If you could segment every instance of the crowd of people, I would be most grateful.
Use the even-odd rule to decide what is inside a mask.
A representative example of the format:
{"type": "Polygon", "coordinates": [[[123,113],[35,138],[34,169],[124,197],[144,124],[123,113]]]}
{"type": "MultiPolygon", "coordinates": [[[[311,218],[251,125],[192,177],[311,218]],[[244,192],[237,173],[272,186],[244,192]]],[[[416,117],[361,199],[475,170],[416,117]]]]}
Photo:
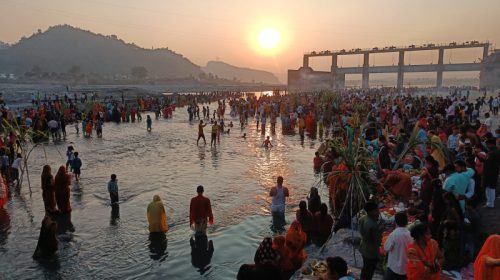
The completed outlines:
{"type": "MultiPolygon", "coordinates": [[[[401,235],[407,244],[391,262],[406,262],[390,266],[385,272],[387,279],[422,279],[429,271],[440,276],[443,269],[452,275],[474,261],[485,238],[480,231],[481,222],[478,207],[493,208],[498,184],[500,153],[497,149],[500,143],[500,129],[494,125],[492,117],[498,97],[487,99],[485,95],[471,100],[468,94],[459,91],[451,92],[445,96],[407,96],[387,93],[382,90],[372,90],[368,92],[347,91],[337,94],[272,95],[259,98],[251,96],[245,98],[237,97],[230,99],[231,116],[240,118],[242,130],[248,124],[248,118],[254,117],[258,128],[264,133],[268,121],[273,134],[276,120],[280,116],[283,134],[295,134],[297,126],[300,138],[306,134],[312,138],[325,137],[341,138],[347,150],[352,151],[354,143],[359,142],[369,151],[370,172],[374,177],[370,178],[372,185],[366,191],[374,197],[374,208],[369,202],[365,207],[366,212],[374,212],[359,220],[359,230],[363,240],[361,247],[364,263],[361,279],[371,279],[377,266],[393,249],[390,244],[381,253],[382,238],[400,230],[388,231],[380,230],[378,223],[379,208],[394,210],[394,205],[402,206],[399,210],[409,214],[409,218],[397,212],[397,228],[406,228],[408,219],[422,223],[401,235]],[[422,251],[436,257],[436,264],[419,266],[415,261],[422,251]]],[[[349,178],[345,160],[335,149],[325,149],[322,155],[317,154],[314,160],[314,170],[324,174],[329,190],[332,213],[337,219],[336,229],[349,226],[340,216],[346,202],[349,178]]],[[[271,189],[273,225],[284,225],[284,200],[288,195],[288,190],[281,187],[279,180],[277,187],[271,189]]],[[[314,236],[318,226],[314,224],[310,210],[306,209],[305,202],[300,202],[296,220],[305,236],[314,236]]],[[[255,266],[242,266],[241,275],[262,275],[259,266],[270,274],[287,271],[279,266],[260,266],[257,258],[255,266]]],[[[265,239],[257,251],[269,247],[270,241],[265,239]]],[[[220,115],[218,109],[212,121],[220,115]]],[[[278,247],[273,243],[272,248],[278,247]]]]}
{"type": "MultiPolygon", "coordinates": [[[[295,219],[290,225],[285,235],[279,235],[272,237],[265,237],[259,246],[254,257],[254,264],[244,264],[240,268],[236,279],[288,279],[294,274],[296,270],[300,269],[307,257],[305,246],[313,243],[320,247],[327,241],[331,234],[334,221],[332,217],[328,212],[328,207],[325,203],[321,203],[321,198],[316,187],[312,187],[307,200],[302,200],[299,204],[299,208],[296,212],[295,219]]],[[[271,188],[269,195],[272,198],[271,209],[274,231],[278,232],[282,232],[286,223],[285,218],[285,210],[286,198],[289,197],[289,191],[287,187],[283,186],[283,176],[278,176],[276,186],[271,188]]],[[[340,277],[347,275],[347,264],[342,260],[345,265],[345,272],[335,270],[339,268],[336,264],[330,271],[331,275],[337,272],[340,277]]]]}
{"type": "MultiPolygon", "coordinates": [[[[353,226],[355,218],[361,238],[360,252],[363,257],[362,279],[371,279],[382,259],[387,258],[386,279],[438,279],[444,271],[458,271],[475,261],[474,274],[483,277],[499,274],[498,236],[492,234],[485,243],[480,231],[481,219],[477,207],[494,208],[500,164],[500,129],[494,126],[492,115],[498,114],[498,97],[479,96],[474,99],[459,90],[444,96],[411,96],[384,89],[374,89],[367,91],[349,90],[333,93],[283,94],[261,95],[226,92],[179,96],[173,104],[159,98],[140,98],[130,107],[122,96],[122,102],[112,99],[98,101],[98,96],[92,95],[90,100],[66,97],[32,97],[33,107],[22,110],[2,108],[2,128],[9,136],[2,140],[2,172],[9,182],[17,180],[21,163],[16,150],[23,133],[30,129],[36,132],[50,132],[54,141],[65,138],[65,125],[74,121],[77,133],[81,121],[83,134],[89,137],[94,129],[101,137],[103,122],[140,122],[144,110],[153,110],[156,117],[171,117],[176,106],[186,106],[190,121],[199,120],[197,145],[202,138],[206,145],[203,128],[211,122],[211,146],[216,146],[222,133],[230,134],[233,119],[239,119],[241,132],[253,129],[250,125],[254,120],[256,130],[265,135],[268,130],[274,135],[279,119],[282,133],[293,137],[297,132],[302,142],[306,136],[325,140],[326,145],[315,154],[312,168],[323,177],[328,188],[329,200],[322,203],[317,188],[312,188],[306,201],[301,201],[294,220],[285,231],[285,206],[289,191],[283,184],[283,177],[278,177],[276,186],[270,189],[272,221],[277,233],[287,231],[285,236],[265,237],[256,252],[253,264],[243,264],[238,273],[238,279],[287,279],[302,266],[307,256],[305,249],[307,244],[324,245],[334,230],[353,226]],[[365,214],[346,217],[346,206],[354,206],[348,198],[352,172],[361,171],[367,183],[363,190],[364,206],[356,209],[365,214]],[[365,164],[354,170],[347,161],[361,147],[366,153],[365,164]],[[383,222],[388,215],[393,227],[383,222]],[[213,101],[216,105],[211,114],[209,106],[213,101]],[[230,119],[225,118],[228,105],[230,119]]],[[[71,206],[69,200],[72,171],[77,182],[80,177],[82,162],[73,148],[68,147],[66,167],[62,164],[54,178],[49,165],[44,166],[42,174],[43,199],[46,215],[43,221],[35,257],[51,257],[57,250],[56,234],[74,230],[71,220],[71,206]]],[[[192,249],[201,248],[206,259],[213,255],[213,246],[207,236],[207,225],[214,223],[210,200],[204,196],[204,186],[197,186],[197,195],[190,202],[189,223],[195,233],[191,243],[192,249]]],[[[159,252],[166,248],[167,216],[160,196],[156,195],[146,209],[152,246],[159,252]]],[[[326,259],[325,279],[348,279],[346,261],[337,256],[326,259]]],[[[107,187],[112,208],[118,214],[119,201],[117,176],[113,173],[107,187]]],[[[268,136],[261,146],[269,149],[273,146],[268,136]]],[[[147,130],[151,130],[151,117],[147,115],[147,130]]]]}
{"type": "Polygon", "coordinates": [[[477,269],[478,252],[486,237],[481,234],[481,220],[478,207],[482,205],[487,209],[494,209],[500,164],[500,154],[499,149],[500,131],[493,123],[485,96],[479,97],[473,102],[455,92],[443,97],[392,97],[385,95],[351,95],[340,97],[342,105],[336,113],[341,125],[341,146],[334,144],[321,155],[317,154],[314,160],[314,170],[326,173],[325,180],[329,187],[330,203],[334,215],[339,219],[335,229],[352,226],[352,217],[343,217],[346,213],[342,211],[345,205],[353,206],[348,194],[353,170],[349,163],[349,155],[338,151],[342,146],[351,152],[355,145],[363,146],[367,155],[363,160],[367,165],[357,167],[367,172],[365,178],[368,183],[364,189],[369,200],[364,207],[365,216],[359,219],[358,228],[362,239],[360,249],[364,261],[360,279],[371,279],[376,268],[387,257],[388,263],[385,273],[385,279],[440,279],[441,275],[453,276],[462,273],[476,261],[473,273],[477,274],[484,270],[499,274],[499,268],[490,264],[477,269]],[[383,226],[387,220],[395,220],[396,228],[383,226]],[[413,221],[407,230],[408,219],[413,221]]]}

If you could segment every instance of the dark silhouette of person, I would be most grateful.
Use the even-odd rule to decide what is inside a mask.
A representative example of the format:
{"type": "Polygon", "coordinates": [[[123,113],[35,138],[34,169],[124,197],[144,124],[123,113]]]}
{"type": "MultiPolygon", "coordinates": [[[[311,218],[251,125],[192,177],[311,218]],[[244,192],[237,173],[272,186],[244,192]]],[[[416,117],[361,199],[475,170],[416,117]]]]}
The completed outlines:
{"type": "Polygon", "coordinates": [[[49,259],[54,256],[58,249],[58,241],[56,237],[57,231],[57,223],[49,216],[45,216],[43,220],[42,219],[42,224],[38,241],[36,249],[33,255],[33,259],[49,259]]]}
{"type": "Polygon", "coordinates": [[[209,265],[214,252],[214,246],[212,240],[208,241],[207,235],[202,234],[198,234],[190,238],[191,252],[191,260],[193,266],[199,269],[200,275],[202,275],[211,268],[209,265]]]}
{"type": "Polygon", "coordinates": [[[154,260],[160,260],[165,254],[167,247],[168,241],[166,237],[166,234],[162,232],[153,232],[149,234],[149,238],[150,244],[149,243],[150,254],[150,258],[154,260]]]}
{"type": "Polygon", "coordinates": [[[117,223],[117,219],[118,221],[120,217],[119,206],[118,204],[114,204],[110,206],[112,207],[111,214],[110,225],[116,225],[117,223]]]}
{"type": "Polygon", "coordinates": [[[5,209],[1,208],[0,209],[0,245],[5,245],[10,231],[10,226],[11,222],[10,217],[8,213],[5,209]]]}

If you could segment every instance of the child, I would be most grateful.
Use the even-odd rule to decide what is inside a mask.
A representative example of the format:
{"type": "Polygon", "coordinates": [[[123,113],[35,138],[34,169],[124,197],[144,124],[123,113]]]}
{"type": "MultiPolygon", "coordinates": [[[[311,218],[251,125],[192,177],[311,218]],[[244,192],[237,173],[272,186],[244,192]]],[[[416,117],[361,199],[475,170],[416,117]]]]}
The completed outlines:
{"type": "Polygon", "coordinates": [[[97,136],[98,138],[102,138],[102,132],[103,122],[99,117],[96,122],[95,128],[96,127],[97,136]]]}
{"type": "Polygon", "coordinates": [[[425,213],[427,209],[421,198],[419,197],[419,193],[416,191],[412,191],[412,193],[409,202],[408,209],[409,213],[418,214],[425,213]]]}
{"type": "Polygon", "coordinates": [[[74,125],[76,132],[77,135],[79,135],[79,124],[77,119],[74,125]]]}
{"type": "Polygon", "coordinates": [[[147,130],[149,133],[152,129],[152,120],[150,116],[148,114],[147,117],[147,130]]]}
{"type": "Polygon", "coordinates": [[[19,185],[19,169],[21,166],[22,161],[22,157],[20,153],[17,153],[17,156],[12,163],[11,169],[12,171],[11,178],[11,182],[14,182],[14,179],[16,182],[18,187],[19,185]]]}
{"type": "Polygon", "coordinates": [[[75,180],[78,182],[80,179],[81,170],[82,162],[80,158],[77,156],[79,155],[78,152],[75,152],[74,154],[74,158],[72,162],[72,165],[73,173],[75,176],[75,180]]]}
{"type": "MultiPolygon", "coordinates": [[[[72,162],[74,158],[74,152],[73,154],[74,149],[73,146],[68,146],[66,154],[67,156],[66,169],[68,169],[68,167],[72,166],[72,162]]],[[[78,127],[77,125],[76,127],[78,127]]]]}
{"type": "Polygon", "coordinates": [[[108,183],[108,191],[110,195],[111,205],[112,206],[118,205],[119,198],[118,193],[118,189],[117,178],[116,174],[113,174],[111,175],[111,179],[108,183]]]}
{"type": "Polygon", "coordinates": [[[262,147],[265,147],[265,149],[269,149],[273,147],[273,146],[270,140],[270,136],[267,136],[266,140],[262,143],[262,147]]]}

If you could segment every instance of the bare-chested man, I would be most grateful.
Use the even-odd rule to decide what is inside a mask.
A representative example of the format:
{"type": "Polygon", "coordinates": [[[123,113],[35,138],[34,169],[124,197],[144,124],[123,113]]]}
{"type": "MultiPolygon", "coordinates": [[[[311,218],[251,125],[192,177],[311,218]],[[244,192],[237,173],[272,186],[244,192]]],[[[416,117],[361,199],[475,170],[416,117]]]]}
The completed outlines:
{"type": "Polygon", "coordinates": [[[199,129],[197,142],[197,146],[200,139],[201,138],[203,138],[204,142],[204,144],[206,144],[205,135],[204,137],[204,132],[203,128],[208,124],[203,124],[203,120],[200,120],[199,127],[198,125],[199,129]]]}

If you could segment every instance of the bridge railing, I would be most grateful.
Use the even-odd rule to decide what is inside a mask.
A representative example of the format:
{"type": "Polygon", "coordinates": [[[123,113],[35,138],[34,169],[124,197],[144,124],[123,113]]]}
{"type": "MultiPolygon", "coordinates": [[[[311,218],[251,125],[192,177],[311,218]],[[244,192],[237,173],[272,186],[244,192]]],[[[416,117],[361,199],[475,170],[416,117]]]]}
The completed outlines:
{"type": "Polygon", "coordinates": [[[305,56],[325,56],[339,54],[353,54],[366,52],[387,51],[394,51],[394,52],[402,50],[416,50],[421,49],[425,50],[429,49],[437,49],[443,47],[453,48],[454,47],[460,48],[469,47],[483,47],[490,44],[489,41],[482,41],[484,42],[476,41],[467,41],[460,43],[455,42],[447,43],[443,43],[437,44],[431,43],[419,45],[399,46],[390,46],[381,48],[377,47],[371,48],[359,48],[347,50],[346,49],[336,50],[313,51],[304,53],[305,56]]]}

